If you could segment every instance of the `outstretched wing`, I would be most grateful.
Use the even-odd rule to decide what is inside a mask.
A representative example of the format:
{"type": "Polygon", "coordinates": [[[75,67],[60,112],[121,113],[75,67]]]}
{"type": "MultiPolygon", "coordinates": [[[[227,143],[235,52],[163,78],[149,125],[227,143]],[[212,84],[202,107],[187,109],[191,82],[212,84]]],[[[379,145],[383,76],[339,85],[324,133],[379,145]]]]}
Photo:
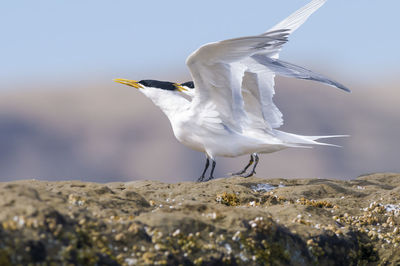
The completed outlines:
{"type": "Polygon", "coordinates": [[[242,93],[244,101],[244,107],[249,118],[248,123],[249,127],[263,130],[266,129],[279,128],[283,123],[282,114],[273,101],[273,97],[275,93],[274,87],[275,83],[275,72],[266,67],[261,68],[255,61],[250,59],[243,63],[247,66],[242,83],[242,93]]]}
{"type": "MultiPolygon", "coordinates": [[[[273,97],[275,93],[274,87],[274,83],[275,74],[297,78],[310,79],[326,83],[335,86],[338,84],[320,75],[314,73],[303,68],[287,63],[278,60],[282,44],[267,51],[261,51],[245,59],[241,62],[246,68],[242,85],[243,90],[244,107],[247,113],[250,118],[249,123],[252,128],[261,128],[268,129],[280,127],[283,123],[282,114],[273,102],[273,97]]],[[[267,35],[273,32],[278,32],[283,31],[288,35],[293,32],[299,27],[318,9],[327,1],[325,0],[313,0],[273,27],[262,35],[267,35]]],[[[344,88],[343,86],[338,88],[344,88]]]]}
{"type": "Polygon", "coordinates": [[[208,112],[218,113],[218,117],[226,127],[227,125],[231,130],[241,131],[246,120],[247,116],[244,110],[244,103],[241,91],[242,80],[246,67],[242,64],[236,63],[259,52],[271,53],[277,49],[287,41],[287,34],[285,30],[280,30],[261,35],[238,38],[207,44],[201,47],[189,56],[186,63],[190,70],[196,88],[192,104],[192,108],[199,114],[204,114],[208,112]]]}
{"type": "Polygon", "coordinates": [[[323,76],[298,66],[279,60],[279,53],[283,45],[287,42],[289,34],[293,32],[305,22],[309,16],[324,4],[327,0],[313,0],[268,31],[260,35],[232,39],[204,45],[189,56],[186,62],[191,72],[195,86],[195,90],[192,102],[192,109],[198,116],[209,118],[213,121],[221,121],[217,127],[227,126],[233,130],[240,131],[245,127],[264,130],[280,127],[283,123],[282,114],[273,102],[274,90],[274,79],[276,74],[286,76],[317,81],[349,91],[346,87],[323,76]]]}
{"type": "MultiPolygon", "coordinates": [[[[313,0],[306,5],[299,9],[267,31],[265,34],[267,34],[270,32],[278,31],[283,29],[287,31],[288,35],[292,33],[302,25],[310,16],[324,4],[328,0],[313,0]]],[[[274,51],[274,53],[270,54],[269,53],[269,57],[278,58],[281,47],[274,51]]]]}

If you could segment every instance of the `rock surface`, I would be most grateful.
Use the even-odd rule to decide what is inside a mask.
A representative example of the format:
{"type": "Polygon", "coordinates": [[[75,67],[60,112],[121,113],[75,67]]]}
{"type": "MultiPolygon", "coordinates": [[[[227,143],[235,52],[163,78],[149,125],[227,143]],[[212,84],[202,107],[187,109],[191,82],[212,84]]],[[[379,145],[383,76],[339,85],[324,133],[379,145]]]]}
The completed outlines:
{"type": "Polygon", "coordinates": [[[398,265],[400,260],[400,174],[387,173],[362,176],[354,180],[344,181],[320,179],[280,179],[242,178],[238,177],[219,179],[204,183],[189,182],[170,184],[153,181],[138,181],[127,183],[85,183],[78,181],[55,182],[35,181],[24,181],[0,183],[0,265],[25,265],[29,263],[92,265],[150,265],[159,264],[180,265],[345,265],[398,265]]]}

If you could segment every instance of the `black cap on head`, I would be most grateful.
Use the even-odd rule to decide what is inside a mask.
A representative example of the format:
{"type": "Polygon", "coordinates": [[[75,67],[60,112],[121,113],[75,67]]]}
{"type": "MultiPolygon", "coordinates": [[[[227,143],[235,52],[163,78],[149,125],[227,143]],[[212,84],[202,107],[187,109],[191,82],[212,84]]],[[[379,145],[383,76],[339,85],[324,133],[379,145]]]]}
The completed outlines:
{"type": "Polygon", "coordinates": [[[160,88],[158,89],[170,90],[172,91],[177,89],[174,83],[166,81],[150,80],[142,80],[137,83],[139,83],[147,87],[160,88]]]}
{"type": "Polygon", "coordinates": [[[187,82],[179,84],[182,86],[185,86],[189,88],[194,89],[194,82],[193,81],[189,81],[187,82]]]}

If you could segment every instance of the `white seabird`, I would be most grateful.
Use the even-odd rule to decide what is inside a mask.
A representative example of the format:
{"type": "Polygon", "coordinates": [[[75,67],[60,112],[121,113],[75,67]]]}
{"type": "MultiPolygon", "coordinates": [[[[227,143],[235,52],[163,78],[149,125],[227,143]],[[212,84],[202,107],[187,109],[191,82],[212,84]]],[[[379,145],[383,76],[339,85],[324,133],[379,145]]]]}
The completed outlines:
{"type": "Polygon", "coordinates": [[[344,86],[319,74],[279,59],[279,53],[282,47],[288,40],[288,36],[307,20],[309,16],[324,4],[327,0],[314,0],[309,3],[266,32],[260,35],[243,37],[205,44],[192,53],[187,59],[186,63],[194,80],[180,84],[165,81],[149,80],[138,81],[125,79],[116,79],[114,81],[137,88],[165,113],[171,124],[175,137],[183,144],[206,155],[206,165],[198,181],[206,181],[212,179],[216,163],[215,158],[219,156],[226,157],[234,157],[251,154],[250,162],[240,174],[246,177],[253,175],[259,159],[257,153],[270,153],[292,147],[308,147],[308,145],[334,145],[317,142],[318,139],[336,137],[343,135],[327,136],[306,136],[283,132],[277,129],[283,124],[282,114],[273,102],[275,75],[318,81],[345,91],[351,91],[344,86]],[[205,179],[205,174],[211,161],[212,165],[209,177],[205,179]],[[253,169],[248,175],[244,172],[255,162],[253,169]]]}

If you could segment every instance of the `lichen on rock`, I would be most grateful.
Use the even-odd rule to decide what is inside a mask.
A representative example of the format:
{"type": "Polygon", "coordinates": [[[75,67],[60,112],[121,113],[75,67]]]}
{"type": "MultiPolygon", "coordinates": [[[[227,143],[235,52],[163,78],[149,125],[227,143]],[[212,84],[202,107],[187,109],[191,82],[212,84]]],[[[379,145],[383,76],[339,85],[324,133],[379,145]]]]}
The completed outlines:
{"type": "Polygon", "coordinates": [[[64,182],[24,181],[0,183],[0,265],[10,265],[35,263],[44,264],[107,265],[262,265],[357,265],[386,263],[395,265],[400,262],[400,215],[398,209],[400,202],[400,174],[374,174],[349,181],[310,179],[287,179],[233,178],[219,179],[204,183],[190,183],[167,184],[151,181],[142,181],[102,184],[73,181],[64,182]],[[254,189],[254,187],[268,187],[272,189],[254,189]]]}

